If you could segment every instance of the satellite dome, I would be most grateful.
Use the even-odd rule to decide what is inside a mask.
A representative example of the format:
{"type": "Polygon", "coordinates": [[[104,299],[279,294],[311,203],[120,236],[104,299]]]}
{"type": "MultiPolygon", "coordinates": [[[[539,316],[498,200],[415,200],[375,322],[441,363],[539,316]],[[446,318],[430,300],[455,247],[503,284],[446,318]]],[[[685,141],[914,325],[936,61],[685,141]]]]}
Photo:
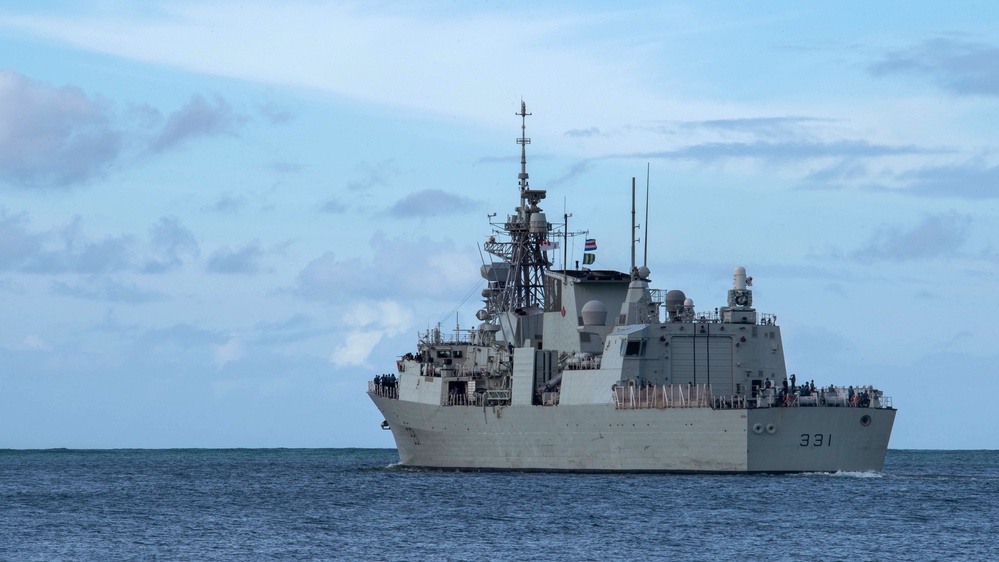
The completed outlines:
{"type": "Polygon", "coordinates": [[[686,298],[685,293],[681,290],[668,290],[665,299],[667,308],[674,309],[677,307],[683,306],[686,298]]]}
{"type": "Polygon", "coordinates": [[[596,300],[591,300],[584,304],[581,310],[581,314],[584,326],[601,326],[605,325],[608,311],[606,306],[602,301],[596,300]]]}

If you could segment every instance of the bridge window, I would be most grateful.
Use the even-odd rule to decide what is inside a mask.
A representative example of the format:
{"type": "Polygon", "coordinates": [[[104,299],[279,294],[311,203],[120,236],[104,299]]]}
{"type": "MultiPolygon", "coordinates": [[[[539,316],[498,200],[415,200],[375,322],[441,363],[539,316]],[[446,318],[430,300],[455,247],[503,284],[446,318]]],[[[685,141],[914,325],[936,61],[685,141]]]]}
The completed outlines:
{"type": "Polygon", "coordinates": [[[645,340],[635,340],[633,341],[626,341],[622,342],[622,351],[624,356],[644,356],[645,352],[646,342],[645,340]]]}

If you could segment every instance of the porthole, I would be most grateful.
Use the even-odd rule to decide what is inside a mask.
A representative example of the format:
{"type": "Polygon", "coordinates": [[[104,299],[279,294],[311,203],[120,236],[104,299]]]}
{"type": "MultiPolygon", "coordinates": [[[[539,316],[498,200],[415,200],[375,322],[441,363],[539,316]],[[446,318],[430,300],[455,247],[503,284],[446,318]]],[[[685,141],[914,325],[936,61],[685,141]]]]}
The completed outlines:
{"type": "Polygon", "coordinates": [[[766,425],[766,429],[767,433],[772,434],[776,433],[777,429],[776,425],[772,423],[766,425]]]}
{"type": "Polygon", "coordinates": [[[760,423],[756,423],[753,427],[753,431],[757,434],[761,434],[764,430],[764,426],[760,423]]]}
{"type": "Polygon", "coordinates": [[[869,426],[871,424],[872,420],[871,416],[869,415],[863,415],[860,420],[861,425],[865,427],[869,426]]]}

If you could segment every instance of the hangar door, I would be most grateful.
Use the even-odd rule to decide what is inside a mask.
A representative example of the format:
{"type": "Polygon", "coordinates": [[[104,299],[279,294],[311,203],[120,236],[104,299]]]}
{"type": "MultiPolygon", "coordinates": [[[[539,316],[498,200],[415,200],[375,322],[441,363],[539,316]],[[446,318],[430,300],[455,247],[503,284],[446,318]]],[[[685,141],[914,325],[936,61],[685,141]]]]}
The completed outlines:
{"type": "Polygon", "coordinates": [[[710,384],[714,395],[732,395],[734,387],[734,368],[732,338],[728,336],[675,336],[670,339],[670,349],[671,371],[673,384],[710,384]]]}

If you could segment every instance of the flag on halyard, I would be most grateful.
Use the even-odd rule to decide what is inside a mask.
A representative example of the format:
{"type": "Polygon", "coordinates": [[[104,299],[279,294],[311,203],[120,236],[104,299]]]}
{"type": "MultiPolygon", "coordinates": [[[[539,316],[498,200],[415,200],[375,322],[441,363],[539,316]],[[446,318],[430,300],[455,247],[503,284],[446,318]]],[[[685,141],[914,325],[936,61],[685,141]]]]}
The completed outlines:
{"type": "Polygon", "coordinates": [[[539,243],[539,249],[542,251],[549,251],[553,250],[558,249],[559,245],[558,241],[543,241],[539,243]]]}
{"type": "Polygon", "coordinates": [[[595,260],[595,254],[589,253],[584,253],[583,262],[586,265],[593,264],[595,260]]]}
{"type": "Polygon", "coordinates": [[[584,250],[587,252],[591,252],[597,250],[597,245],[595,239],[586,239],[585,246],[584,250]]]}

